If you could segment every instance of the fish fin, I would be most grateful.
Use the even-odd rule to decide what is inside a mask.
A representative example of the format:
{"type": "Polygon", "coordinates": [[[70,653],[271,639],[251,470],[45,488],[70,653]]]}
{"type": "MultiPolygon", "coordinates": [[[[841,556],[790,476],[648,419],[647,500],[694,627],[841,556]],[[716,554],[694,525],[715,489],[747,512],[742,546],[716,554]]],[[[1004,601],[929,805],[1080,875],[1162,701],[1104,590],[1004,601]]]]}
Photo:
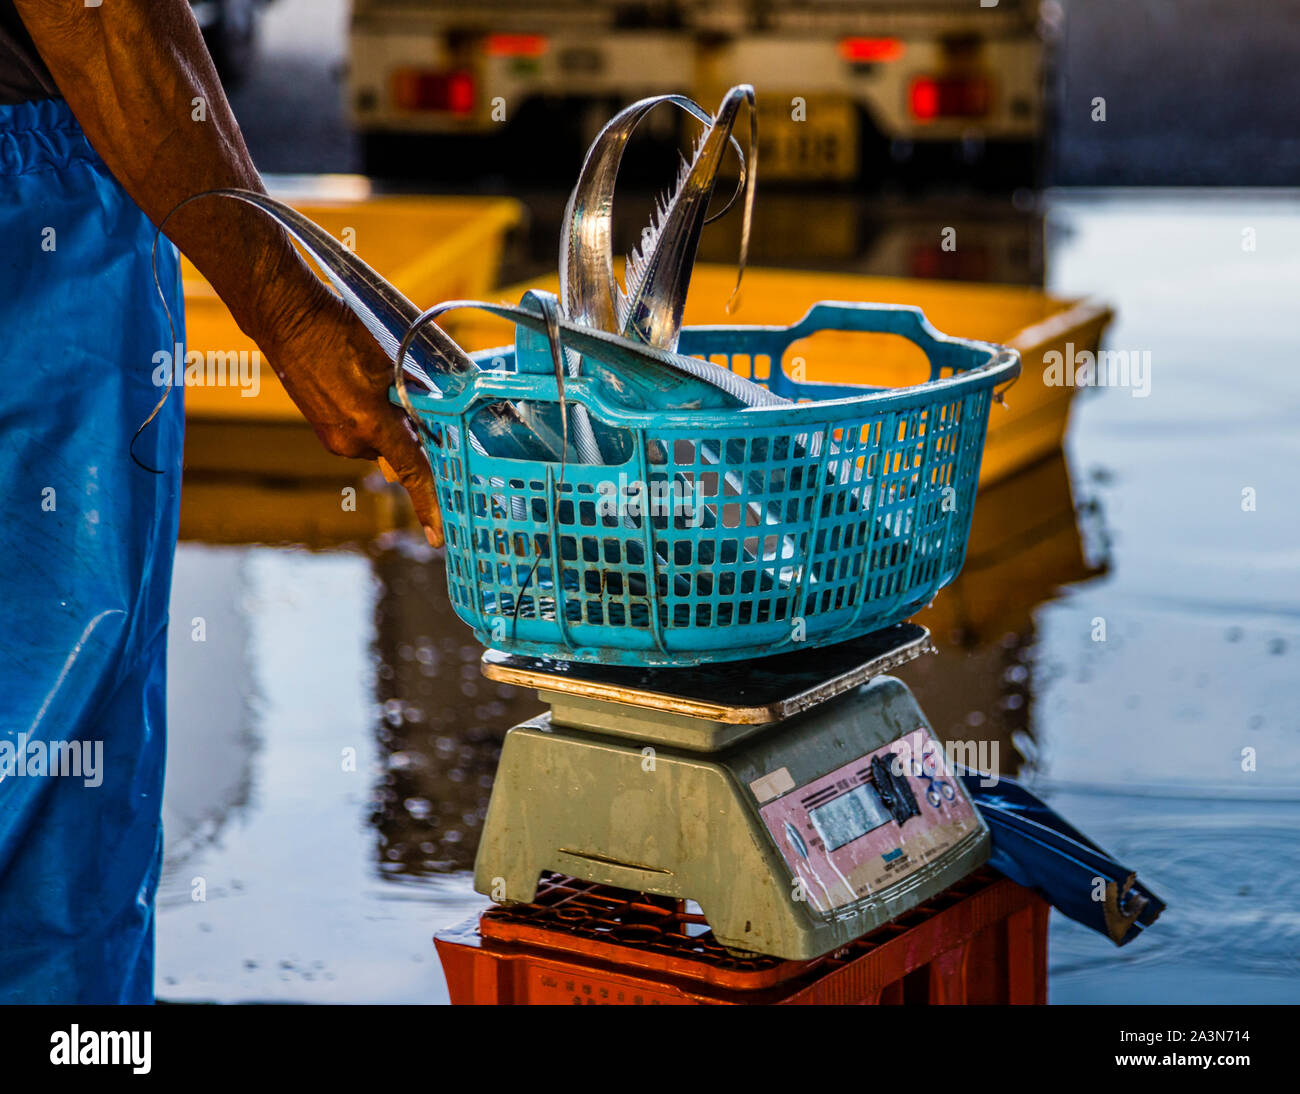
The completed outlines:
{"type": "MultiPolygon", "coordinates": [[[[560,299],[562,313],[601,329],[615,329],[618,283],[614,277],[611,245],[613,194],[623,151],[636,128],[652,108],[669,101],[706,123],[712,117],[694,101],[681,95],[662,95],[645,98],[625,108],[607,123],[588,150],[577,181],[566,205],[559,251],[560,299]]],[[[743,157],[737,144],[737,155],[743,157]]]]}
{"type": "MultiPolygon", "coordinates": [[[[675,347],[701,230],[708,219],[708,208],[742,100],[748,103],[751,111],[751,135],[756,134],[753,88],[741,84],[727,92],[717,114],[694,143],[689,160],[683,156],[676,184],[667,202],[657,202],[640,246],[629,255],[624,289],[617,313],[621,333],[626,337],[662,348],[675,347]]],[[[747,252],[756,170],[752,162],[745,181],[746,211],[742,243],[742,267],[747,252]]],[[[732,297],[733,306],[738,298],[739,279],[732,297]]]]}

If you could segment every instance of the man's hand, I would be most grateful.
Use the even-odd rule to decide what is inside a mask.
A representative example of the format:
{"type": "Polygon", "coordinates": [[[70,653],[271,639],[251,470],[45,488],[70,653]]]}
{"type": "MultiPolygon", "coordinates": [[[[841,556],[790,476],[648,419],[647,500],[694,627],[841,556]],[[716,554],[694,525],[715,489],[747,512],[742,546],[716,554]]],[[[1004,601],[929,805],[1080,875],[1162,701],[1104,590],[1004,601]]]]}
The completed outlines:
{"type": "Polygon", "coordinates": [[[277,333],[268,353],[270,364],[327,449],[344,457],[378,459],[387,479],[399,481],[407,491],[431,546],[442,546],[443,530],[428,458],[404,412],[389,401],[388,394],[394,367],[369,332],[344,303],[322,286],[318,300],[305,311],[299,305],[277,333]]]}
{"type": "MultiPolygon", "coordinates": [[[[14,0],[37,49],[89,139],[122,186],[156,225],[185,199],[206,190],[231,186],[263,191],[187,0],[152,0],[148,3],[85,5],[77,0],[14,0]]],[[[344,456],[378,457],[409,492],[430,544],[442,543],[442,530],[428,462],[403,414],[386,400],[392,366],[358,320],[327,290],[295,250],[286,233],[259,212],[240,202],[211,198],[181,208],[168,223],[168,235],[206,277],[244,332],[255,340],[300,409],[329,449],[344,456]]]]}

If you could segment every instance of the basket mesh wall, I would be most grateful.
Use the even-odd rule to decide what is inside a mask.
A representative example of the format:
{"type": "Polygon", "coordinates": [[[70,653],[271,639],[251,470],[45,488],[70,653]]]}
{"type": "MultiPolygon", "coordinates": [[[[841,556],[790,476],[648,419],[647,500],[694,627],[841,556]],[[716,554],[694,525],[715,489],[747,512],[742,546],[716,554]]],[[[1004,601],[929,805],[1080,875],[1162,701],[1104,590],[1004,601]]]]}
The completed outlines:
{"type": "MultiPolygon", "coordinates": [[[[760,656],[799,642],[837,642],[890,625],[913,614],[958,572],[964,557],[992,391],[990,385],[970,385],[898,410],[877,398],[826,421],[812,402],[799,426],[633,430],[632,458],[618,467],[568,463],[560,480],[560,466],[489,457],[465,444],[465,427],[440,422],[443,444],[431,450],[447,535],[447,570],[452,603],[487,645],[539,655],[657,665],[760,656]]],[[[736,330],[734,354],[711,357],[802,402],[824,387],[798,384],[768,365],[782,348],[763,345],[764,330],[736,330]]],[[[836,399],[853,391],[837,386],[836,399]]]]}

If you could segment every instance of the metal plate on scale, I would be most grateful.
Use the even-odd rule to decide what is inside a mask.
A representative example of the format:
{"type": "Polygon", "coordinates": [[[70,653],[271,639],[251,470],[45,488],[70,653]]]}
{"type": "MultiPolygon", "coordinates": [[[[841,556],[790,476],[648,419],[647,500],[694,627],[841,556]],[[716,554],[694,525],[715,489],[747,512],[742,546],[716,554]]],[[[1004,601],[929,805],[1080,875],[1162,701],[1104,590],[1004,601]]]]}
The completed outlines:
{"type": "Polygon", "coordinates": [[[869,680],[934,650],[927,628],[905,622],[838,645],[789,652],[763,658],[680,669],[637,669],[531,658],[489,650],[482,657],[482,672],[488,679],[535,689],[550,704],[556,722],[607,734],[700,751],[712,751],[735,743],[761,728],[782,722],[856,689],[869,680]]]}

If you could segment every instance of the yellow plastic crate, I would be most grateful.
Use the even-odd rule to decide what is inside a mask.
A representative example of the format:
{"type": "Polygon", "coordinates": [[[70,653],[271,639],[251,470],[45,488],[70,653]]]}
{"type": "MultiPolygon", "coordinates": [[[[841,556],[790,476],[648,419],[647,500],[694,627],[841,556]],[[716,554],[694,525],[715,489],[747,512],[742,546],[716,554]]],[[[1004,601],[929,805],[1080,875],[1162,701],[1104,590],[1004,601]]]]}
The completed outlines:
{"type": "MultiPolygon", "coordinates": [[[[738,324],[788,325],[800,318],[812,304],[824,300],[893,303],[920,306],[934,326],[946,334],[1007,344],[1022,352],[1022,376],[1006,394],[1006,407],[992,407],[980,481],[985,485],[1058,449],[1065,435],[1073,387],[1049,386],[1043,382],[1043,355],[1054,349],[1064,352],[1066,343],[1094,352],[1113,313],[1097,301],[1062,299],[1028,287],[889,278],[757,268],[746,270],[739,307],[729,316],[724,308],[735,281],[735,267],[700,265],[694,271],[684,317],[685,325],[738,324]]],[[[824,332],[789,348],[785,368],[803,367],[807,380],[900,386],[925,380],[929,371],[915,346],[895,336],[824,332]]],[[[465,312],[457,328],[457,339],[471,351],[510,343],[514,335],[510,324],[478,312],[465,312]]],[[[555,277],[501,290],[498,295],[515,302],[528,286],[558,291],[555,277]]]]}
{"type": "MultiPolygon", "coordinates": [[[[524,208],[514,200],[498,198],[392,196],[351,201],[290,202],[341,241],[349,228],[355,252],[421,308],[455,297],[484,298],[492,294],[507,231],[521,221],[524,208]]],[[[236,385],[190,386],[185,393],[188,418],[301,422],[301,415],[267,364],[259,370],[260,389],[255,396],[244,396],[236,385]]],[[[188,261],[183,261],[187,351],[230,353],[256,350],[255,344],[241,330],[209,284],[188,261]]],[[[456,337],[459,312],[448,318],[448,330],[456,337]]]]}

